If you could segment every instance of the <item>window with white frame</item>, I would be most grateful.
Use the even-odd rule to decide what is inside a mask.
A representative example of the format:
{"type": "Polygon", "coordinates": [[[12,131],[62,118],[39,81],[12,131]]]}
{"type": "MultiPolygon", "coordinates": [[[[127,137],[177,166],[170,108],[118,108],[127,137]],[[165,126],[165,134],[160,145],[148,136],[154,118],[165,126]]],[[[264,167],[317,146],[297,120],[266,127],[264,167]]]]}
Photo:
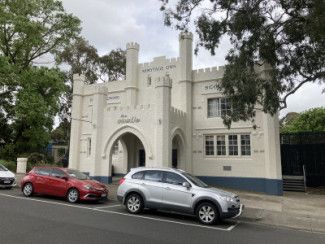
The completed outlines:
{"type": "Polygon", "coordinates": [[[225,98],[209,98],[207,101],[207,110],[208,116],[209,118],[216,117],[220,117],[229,114],[231,111],[232,107],[230,102],[229,99],[225,98]]]}
{"type": "Polygon", "coordinates": [[[214,151],[214,137],[213,135],[211,136],[205,136],[205,155],[209,156],[213,156],[215,154],[214,151]]]}
{"type": "Polygon", "coordinates": [[[205,135],[205,155],[208,156],[250,156],[251,154],[251,149],[250,134],[231,134],[227,135],[205,135]]]}
{"type": "Polygon", "coordinates": [[[238,155],[238,139],[237,135],[228,135],[228,148],[229,154],[230,156],[237,155],[238,155]]]}
{"type": "Polygon", "coordinates": [[[90,156],[91,154],[91,139],[89,136],[87,139],[87,156],[90,156]]]}
{"type": "Polygon", "coordinates": [[[241,141],[241,155],[246,156],[250,156],[251,154],[250,136],[249,134],[244,134],[246,135],[240,135],[241,141]]]}
{"type": "Polygon", "coordinates": [[[226,155],[226,144],[225,135],[217,135],[216,137],[217,155],[226,155]]]}

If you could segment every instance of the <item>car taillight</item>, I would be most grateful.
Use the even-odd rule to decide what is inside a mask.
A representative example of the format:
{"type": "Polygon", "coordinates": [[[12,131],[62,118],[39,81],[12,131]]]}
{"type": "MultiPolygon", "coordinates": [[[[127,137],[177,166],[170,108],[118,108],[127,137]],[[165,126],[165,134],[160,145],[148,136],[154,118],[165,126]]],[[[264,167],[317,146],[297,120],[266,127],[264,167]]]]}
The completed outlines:
{"type": "Polygon", "coordinates": [[[121,178],[119,181],[119,185],[121,185],[125,180],[125,178],[121,178]]]}

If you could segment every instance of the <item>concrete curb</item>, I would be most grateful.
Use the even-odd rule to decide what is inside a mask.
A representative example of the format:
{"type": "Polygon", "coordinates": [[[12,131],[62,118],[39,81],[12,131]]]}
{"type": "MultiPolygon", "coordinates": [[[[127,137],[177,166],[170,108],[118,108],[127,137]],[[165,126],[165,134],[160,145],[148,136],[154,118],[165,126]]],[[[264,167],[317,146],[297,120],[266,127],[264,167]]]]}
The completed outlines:
{"type": "Polygon", "coordinates": [[[291,213],[273,211],[261,209],[250,208],[246,207],[243,212],[241,216],[237,218],[240,221],[250,223],[260,224],[285,227],[293,229],[303,230],[313,232],[318,232],[325,233],[325,218],[316,218],[315,216],[296,214],[289,214],[291,213]]]}

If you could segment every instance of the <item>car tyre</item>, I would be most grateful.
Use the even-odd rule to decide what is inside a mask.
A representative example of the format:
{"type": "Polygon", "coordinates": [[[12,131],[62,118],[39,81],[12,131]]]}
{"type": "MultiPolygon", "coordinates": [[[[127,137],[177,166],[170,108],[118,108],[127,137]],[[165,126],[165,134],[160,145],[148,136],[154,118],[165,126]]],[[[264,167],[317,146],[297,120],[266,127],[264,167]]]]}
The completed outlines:
{"type": "Polygon", "coordinates": [[[28,197],[32,196],[32,195],[34,191],[32,183],[26,183],[25,185],[24,183],[23,190],[22,189],[24,196],[28,197]]]}
{"type": "Polygon", "coordinates": [[[79,199],[79,192],[76,188],[73,188],[69,189],[69,190],[67,194],[67,201],[70,203],[76,203],[79,199]]]}
{"type": "Polygon", "coordinates": [[[133,193],[129,195],[128,195],[125,202],[125,206],[128,212],[132,214],[137,214],[142,212],[144,207],[144,203],[142,198],[139,194],[133,193]]]}
{"type": "Polygon", "coordinates": [[[218,222],[219,218],[219,214],[217,209],[215,205],[209,202],[203,202],[197,207],[196,211],[196,215],[199,221],[203,224],[208,225],[212,225],[218,222]]]}

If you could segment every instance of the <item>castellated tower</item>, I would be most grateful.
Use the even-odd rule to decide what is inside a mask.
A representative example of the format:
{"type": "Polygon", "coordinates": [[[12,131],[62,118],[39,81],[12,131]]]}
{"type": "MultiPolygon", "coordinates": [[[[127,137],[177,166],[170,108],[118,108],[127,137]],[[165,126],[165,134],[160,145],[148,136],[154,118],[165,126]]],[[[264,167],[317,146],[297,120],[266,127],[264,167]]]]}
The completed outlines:
{"type": "Polygon", "coordinates": [[[126,101],[127,105],[136,105],[137,103],[138,75],[139,50],[139,44],[134,42],[133,42],[126,44],[126,77],[127,85],[125,89],[126,91],[126,101]]]}
{"type": "Polygon", "coordinates": [[[157,78],[155,86],[156,106],[156,117],[155,115],[157,125],[155,131],[155,138],[156,146],[155,144],[156,158],[156,162],[157,166],[161,166],[168,167],[169,163],[171,160],[171,139],[169,135],[170,129],[170,119],[171,99],[171,95],[172,81],[169,76],[165,75],[167,76],[157,78]]]}
{"type": "MultiPolygon", "coordinates": [[[[186,132],[185,130],[186,135],[192,135],[192,86],[193,76],[192,78],[193,62],[193,50],[192,46],[193,38],[193,33],[182,32],[179,36],[179,45],[180,67],[180,78],[179,83],[182,95],[182,99],[180,102],[180,108],[187,114],[186,121],[186,132]]],[[[187,153],[186,158],[186,170],[190,172],[192,171],[192,153],[187,153]]],[[[188,152],[192,152],[192,143],[191,136],[186,137],[186,143],[188,150],[188,152]]]]}

